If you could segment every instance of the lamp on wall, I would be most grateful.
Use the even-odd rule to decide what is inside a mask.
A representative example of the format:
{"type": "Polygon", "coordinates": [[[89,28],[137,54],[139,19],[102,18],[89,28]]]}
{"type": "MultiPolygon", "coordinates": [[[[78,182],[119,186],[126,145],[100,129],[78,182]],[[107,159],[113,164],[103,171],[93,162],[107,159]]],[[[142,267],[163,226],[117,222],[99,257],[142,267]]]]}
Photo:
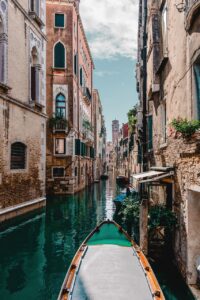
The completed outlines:
{"type": "Polygon", "coordinates": [[[175,4],[175,5],[177,9],[179,13],[180,11],[180,13],[185,11],[186,9],[186,5],[184,0],[180,1],[176,1],[179,2],[175,4]]]}

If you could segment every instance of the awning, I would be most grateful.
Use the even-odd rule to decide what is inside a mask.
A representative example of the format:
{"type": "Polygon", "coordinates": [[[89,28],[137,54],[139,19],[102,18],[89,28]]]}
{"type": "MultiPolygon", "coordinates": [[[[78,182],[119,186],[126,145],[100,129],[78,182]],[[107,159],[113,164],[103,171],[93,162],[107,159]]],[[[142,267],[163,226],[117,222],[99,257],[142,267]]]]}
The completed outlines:
{"type": "Polygon", "coordinates": [[[145,173],[134,174],[130,177],[132,177],[132,181],[133,187],[137,189],[140,183],[146,183],[158,181],[165,178],[170,177],[174,175],[174,171],[165,172],[163,171],[155,171],[151,170],[153,171],[143,172],[145,173]]]}

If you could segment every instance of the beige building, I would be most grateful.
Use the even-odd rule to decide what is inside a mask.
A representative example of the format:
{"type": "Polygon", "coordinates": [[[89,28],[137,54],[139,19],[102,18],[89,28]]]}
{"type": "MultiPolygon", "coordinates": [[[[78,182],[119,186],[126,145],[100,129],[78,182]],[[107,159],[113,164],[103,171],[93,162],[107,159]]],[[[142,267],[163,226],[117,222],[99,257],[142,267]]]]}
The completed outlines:
{"type": "MultiPolygon", "coordinates": [[[[176,212],[178,219],[178,223],[175,233],[173,245],[176,259],[179,267],[188,284],[194,285],[197,281],[197,273],[196,266],[197,260],[200,256],[200,238],[199,234],[200,218],[200,131],[186,138],[180,133],[176,131],[172,124],[172,120],[186,119],[187,121],[196,120],[200,120],[200,48],[199,50],[200,40],[199,26],[200,18],[200,1],[167,1],[148,1],[147,32],[148,32],[147,49],[147,100],[146,104],[147,114],[147,143],[148,147],[146,157],[148,157],[148,168],[155,167],[161,171],[174,170],[174,176],[168,176],[164,179],[154,180],[162,185],[155,187],[150,186],[150,195],[151,201],[157,202],[157,201],[166,203],[167,207],[176,212]]],[[[138,74],[144,69],[144,61],[138,63],[138,74]]],[[[145,2],[141,0],[140,29],[142,33],[142,20],[142,6],[145,2]]],[[[162,173],[162,178],[166,175],[162,173]]]]}
{"type": "Polygon", "coordinates": [[[99,93],[97,89],[93,89],[93,114],[94,122],[93,120],[94,126],[94,147],[95,151],[94,172],[94,178],[96,182],[97,181],[101,178],[99,177],[106,172],[106,163],[105,159],[106,145],[106,130],[104,122],[103,110],[101,102],[99,93]]]}
{"type": "Polygon", "coordinates": [[[45,204],[45,143],[46,119],[45,115],[46,95],[46,85],[45,80],[46,64],[46,48],[45,25],[46,16],[45,13],[45,0],[40,1],[40,5],[36,5],[36,2],[32,0],[27,1],[1,0],[0,3],[0,146],[0,221],[45,204]],[[4,209],[24,202],[26,207],[17,210],[13,209],[8,210],[4,209]]]}

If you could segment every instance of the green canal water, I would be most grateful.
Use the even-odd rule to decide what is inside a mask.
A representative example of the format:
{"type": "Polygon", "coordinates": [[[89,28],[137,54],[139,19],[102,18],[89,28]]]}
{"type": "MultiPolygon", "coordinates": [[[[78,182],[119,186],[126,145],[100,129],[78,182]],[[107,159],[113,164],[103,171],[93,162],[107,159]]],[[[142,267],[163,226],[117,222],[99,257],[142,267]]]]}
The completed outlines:
{"type": "MultiPolygon", "coordinates": [[[[0,300],[25,300],[56,299],[60,288],[69,265],[76,251],[84,239],[99,222],[105,219],[113,217],[115,207],[112,200],[116,192],[116,187],[114,182],[111,178],[109,181],[96,184],[92,187],[74,196],[56,197],[49,197],[47,203],[46,209],[40,212],[35,212],[29,215],[14,221],[2,228],[0,232],[0,300]]],[[[156,265],[155,270],[165,294],[167,300],[188,300],[193,299],[174,266],[169,262],[163,265],[156,265]]]]}

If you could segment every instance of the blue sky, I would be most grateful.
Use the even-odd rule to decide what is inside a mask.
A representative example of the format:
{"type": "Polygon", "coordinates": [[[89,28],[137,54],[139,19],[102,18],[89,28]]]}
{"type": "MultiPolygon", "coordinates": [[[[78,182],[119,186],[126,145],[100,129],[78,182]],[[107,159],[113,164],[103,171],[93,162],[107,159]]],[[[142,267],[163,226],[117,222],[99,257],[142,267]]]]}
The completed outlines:
{"type": "Polygon", "coordinates": [[[108,140],[112,139],[111,138],[111,126],[112,120],[116,118],[122,123],[127,123],[127,113],[130,108],[137,102],[137,98],[135,78],[135,61],[129,58],[125,57],[119,57],[115,59],[95,59],[94,87],[99,89],[99,90],[104,112],[106,122],[106,126],[108,134],[108,140]]]}
{"type": "Polygon", "coordinates": [[[111,124],[113,119],[117,118],[122,123],[127,121],[127,112],[137,101],[135,77],[135,66],[137,47],[137,34],[138,12],[138,0],[80,0],[80,8],[81,16],[95,64],[94,81],[94,85],[99,91],[103,107],[105,117],[108,136],[109,141],[111,138],[111,124]]]}

